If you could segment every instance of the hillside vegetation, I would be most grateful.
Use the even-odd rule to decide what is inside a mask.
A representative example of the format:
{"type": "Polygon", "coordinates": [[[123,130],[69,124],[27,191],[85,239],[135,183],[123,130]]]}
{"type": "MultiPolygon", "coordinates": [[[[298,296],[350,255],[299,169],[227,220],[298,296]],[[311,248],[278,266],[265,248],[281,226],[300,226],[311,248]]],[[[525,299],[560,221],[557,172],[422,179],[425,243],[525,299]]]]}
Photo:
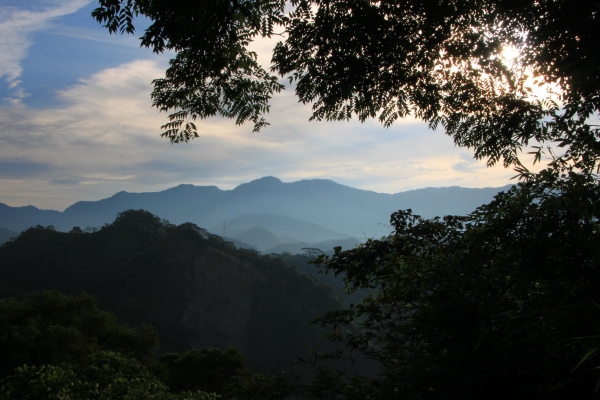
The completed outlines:
{"type": "Polygon", "coordinates": [[[341,302],[332,288],[300,272],[283,261],[248,250],[241,250],[191,223],[176,226],[145,211],[129,211],[120,214],[114,222],[94,232],[84,233],[76,227],[69,234],[42,227],[31,228],[20,234],[18,238],[0,247],[0,296],[4,298],[14,296],[22,298],[32,292],[47,289],[58,290],[67,294],[86,292],[93,294],[102,308],[115,314],[120,322],[132,326],[150,324],[156,327],[161,339],[160,352],[181,351],[208,346],[222,348],[233,346],[241,351],[251,369],[279,372],[290,367],[294,357],[305,357],[309,350],[330,349],[332,345],[321,338],[326,330],[308,323],[317,316],[341,307],[341,302]]]}

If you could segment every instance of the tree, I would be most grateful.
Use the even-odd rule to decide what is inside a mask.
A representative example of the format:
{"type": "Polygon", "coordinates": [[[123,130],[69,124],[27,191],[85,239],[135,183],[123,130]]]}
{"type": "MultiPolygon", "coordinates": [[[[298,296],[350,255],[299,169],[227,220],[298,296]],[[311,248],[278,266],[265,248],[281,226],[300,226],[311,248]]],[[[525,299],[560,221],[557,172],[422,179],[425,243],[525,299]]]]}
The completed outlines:
{"type": "Polygon", "coordinates": [[[403,210],[392,215],[393,234],[380,240],[371,239],[353,250],[338,252],[332,257],[322,256],[318,262],[329,271],[344,274],[348,290],[369,289],[372,293],[363,301],[319,318],[319,323],[332,329],[330,337],[378,361],[382,367],[382,376],[361,388],[363,398],[470,399],[542,398],[551,399],[581,399],[597,397],[600,378],[597,366],[600,308],[597,288],[600,283],[600,190],[595,181],[584,182],[564,181],[561,187],[524,183],[497,197],[468,216],[426,220],[403,210]],[[357,323],[363,330],[351,329],[357,323]]]}
{"type": "Polygon", "coordinates": [[[148,325],[136,330],[117,325],[114,315],[99,310],[91,296],[84,294],[70,297],[54,291],[45,291],[32,294],[25,302],[12,299],[0,300],[0,356],[2,360],[0,372],[0,399],[115,399],[216,400],[218,395],[197,391],[182,391],[178,394],[172,394],[164,383],[149,370],[154,367],[155,350],[158,346],[157,333],[148,325]]]}
{"type": "Polygon", "coordinates": [[[0,388],[0,399],[4,400],[21,399],[25,400],[42,399],[64,399],[68,400],[87,399],[109,400],[113,399],[144,400],[148,399],[175,400],[218,400],[218,395],[201,392],[187,392],[176,395],[170,393],[165,385],[141,364],[135,360],[124,357],[120,353],[108,352],[96,352],[83,359],[76,365],[69,364],[32,366],[24,366],[17,369],[14,375],[4,379],[0,388]]]}
{"type": "Polygon", "coordinates": [[[238,400],[278,400],[287,399],[293,392],[290,386],[286,385],[286,383],[271,376],[266,374],[253,374],[248,373],[238,375],[234,378],[236,382],[230,386],[231,392],[231,399],[238,400]]]}
{"type": "Polygon", "coordinates": [[[152,327],[146,325],[135,330],[118,325],[114,316],[97,308],[94,299],[86,293],[70,297],[54,291],[45,291],[32,294],[30,298],[24,301],[9,299],[0,300],[0,375],[0,379],[12,374],[16,368],[24,365],[37,366],[79,362],[94,352],[105,350],[117,351],[126,357],[135,359],[142,364],[149,365],[153,362],[158,344],[158,336],[152,327]]]}
{"type": "MultiPolygon", "coordinates": [[[[122,399],[215,400],[241,390],[273,392],[274,388],[258,375],[253,377],[246,368],[244,358],[238,350],[231,348],[225,350],[205,348],[180,354],[163,354],[156,362],[157,334],[150,326],[145,325],[135,330],[117,324],[114,315],[98,310],[91,295],[67,296],[54,290],[33,293],[24,302],[8,298],[0,301],[0,399],[122,399]],[[261,381],[261,385],[250,385],[255,381],[261,381]]],[[[129,215],[144,217],[143,212],[129,215]]],[[[123,223],[123,214],[118,222],[123,223]]]]}
{"type": "Polygon", "coordinates": [[[213,1],[169,0],[99,0],[100,6],[93,11],[92,16],[112,32],[134,33],[134,16],[143,16],[153,21],[141,38],[141,45],[158,52],[172,50],[176,52],[164,79],[155,79],[152,97],[157,108],[172,112],[162,134],[173,142],[188,141],[198,135],[193,120],[219,115],[235,119],[237,124],[252,120],[255,132],[268,124],[263,117],[268,110],[271,96],[282,89],[277,76],[290,77],[300,102],[312,104],[314,120],[377,119],[385,126],[412,114],[435,127],[441,124],[458,145],[474,149],[476,157],[517,167],[522,175],[528,172],[518,159],[523,146],[540,143],[535,160],[541,159],[544,144],[557,143],[565,151],[553,160],[553,168],[591,172],[598,166],[598,126],[590,123],[590,118],[597,117],[600,103],[600,57],[595,49],[599,40],[600,1],[591,1],[436,0],[382,1],[360,0],[295,0],[289,13],[282,0],[213,1]],[[281,35],[282,39],[274,49],[271,75],[256,62],[256,55],[247,49],[254,38],[281,35]],[[527,80],[528,76],[553,89],[554,95],[537,95],[527,80]],[[521,53],[516,60],[507,60],[501,56],[505,47],[513,47],[521,53]]]}
{"type": "Polygon", "coordinates": [[[224,351],[217,348],[206,348],[191,350],[181,354],[171,353],[160,355],[159,362],[161,371],[159,374],[173,393],[179,393],[183,391],[200,390],[205,392],[216,393],[226,398],[229,391],[228,386],[235,380],[238,375],[243,375],[248,373],[243,355],[236,349],[231,347],[224,351]]]}
{"type": "Polygon", "coordinates": [[[83,230],[78,226],[74,226],[70,232],[68,233],[83,233],[83,230]]]}

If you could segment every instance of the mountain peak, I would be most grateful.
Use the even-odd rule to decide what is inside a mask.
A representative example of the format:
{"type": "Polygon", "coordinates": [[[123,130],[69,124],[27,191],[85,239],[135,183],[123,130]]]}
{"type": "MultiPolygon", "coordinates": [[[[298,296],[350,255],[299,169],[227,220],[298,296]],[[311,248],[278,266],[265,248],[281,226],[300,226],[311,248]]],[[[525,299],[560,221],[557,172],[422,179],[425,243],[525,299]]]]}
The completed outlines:
{"type": "Polygon", "coordinates": [[[277,188],[284,183],[281,180],[275,177],[271,176],[267,176],[252,181],[248,183],[241,184],[234,189],[234,191],[251,192],[263,192],[266,190],[277,188]]]}
{"type": "Polygon", "coordinates": [[[253,185],[260,184],[279,184],[283,183],[279,178],[272,176],[266,176],[252,181],[247,184],[255,184],[253,185]]]}

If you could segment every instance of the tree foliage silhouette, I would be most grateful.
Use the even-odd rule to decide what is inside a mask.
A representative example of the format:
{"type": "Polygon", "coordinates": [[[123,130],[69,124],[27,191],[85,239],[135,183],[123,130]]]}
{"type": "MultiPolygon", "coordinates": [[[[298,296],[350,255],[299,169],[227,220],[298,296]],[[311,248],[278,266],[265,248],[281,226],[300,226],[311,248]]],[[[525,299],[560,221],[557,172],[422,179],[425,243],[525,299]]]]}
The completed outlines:
{"type": "Polygon", "coordinates": [[[158,52],[172,50],[176,52],[164,79],[155,79],[152,97],[157,108],[172,112],[162,134],[173,142],[187,141],[197,136],[194,120],[219,115],[235,119],[237,125],[252,120],[255,132],[268,124],[263,115],[268,112],[271,96],[282,89],[277,76],[288,77],[300,102],[312,104],[314,120],[378,119],[385,127],[411,114],[435,127],[441,125],[459,146],[473,148],[476,157],[517,167],[521,173],[527,173],[519,159],[519,152],[528,144],[540,144],[536,158],[541,158],[544,144],[557,143],[563,148],[553,167],[590,171],[597,169],[599,127],[589,122],[597,114],[600,101],[600,57],[595,49],[600,37],[598,26],[600,3],[594,0],[570,1],[454,0],[441,2],[437,0],[383,1],[357,0],[296,0],[287,8],[282,0],[260,0],[199,2],[187,0],[101,0],[91,15],[111,32],[134,33],[134,16],[144,16],[152,22],[141,38],[141,45],[158,52]],[[274,47],[271,74],[256,62],[256,54],[247,49],[252,40],[281,34],[282,40],[274,47]],[[553,95],[534,93],[529,77],[555,91],[553,95]],[[507,47],[515,48],[520,56],[511,60],[502,56],[507,47]]]}
{"type": "Polygon", "coordinates": [[[502,398],[592,398],[600,380],[597,365],[597,335],[600,330],[600,311],[598,294],[600,255],[600,190],[596,184],[567,181],[560,188],[529,183],[517,186],[467,216],[426,220],[403,210],[392,215],[393,234],[381,240],[369,240],[362,246],[318,260],[329,272],[344,273],[348,290],[370,289],[371,294],[362,302],[319,318],[320,323],[333,329],[330,337],[379,361],[383,370],[382,377],[369,386],[366,395],[376,394],[382,398],[459,399],[502,398]],[[362,326],[361,332],[351,329],[354,324],[362,326]]]}

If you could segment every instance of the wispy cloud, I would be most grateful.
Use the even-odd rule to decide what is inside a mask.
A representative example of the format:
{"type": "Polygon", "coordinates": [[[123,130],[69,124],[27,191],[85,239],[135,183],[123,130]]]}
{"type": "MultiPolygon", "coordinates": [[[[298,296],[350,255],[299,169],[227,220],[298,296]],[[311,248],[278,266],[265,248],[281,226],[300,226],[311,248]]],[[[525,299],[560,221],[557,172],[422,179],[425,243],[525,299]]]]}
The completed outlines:
{"type": "Polygon", "coordinates": [[[67,39],[78,39],[106,44],[128,47],[132,49],[139,50],[140,48],[140,42],[136,35],[109,35],[107,29],[98,30],[94,30],[87,28],[68,26],[56,24],[54,25],[49,25],[45,33],[48,34],[61,36],[67,39]],[[119,39],[115,41],[115,36],[119,39]]]}
{"type": "Polygon", "coordinates": [[[0,7],[0,55],[0,78],[4,78],[11,90],[11,94],[6,100],[14,104],[20,104],[28,94],[19,86],[21,82],[19,79],[23,71],[21,65],[22,60],[27,56],[27,52],[32,43],[31,38],[32,33],[47,28],[50,21],[55,18],[73,13],[88,4],[88,0],[58,0],[44,3],[32,2],[22,2],[23,6],[28,5],[29,9],[7,6],[0,7]]]}
{"type": "Polygon", "coordinates": [[[386,130],[375,122],[309,123],[310,107],[299,104],[292,91],[286,91],[275,97],[268,119],[273,125],[254,135],[250,126],[235,127],[233,121],[216,118],[198,122],[201,138],[184,145],[171,145],[159,136],[159,128],[167,117],[151,107],[150,93],[152,80],[164,75],[164,62],[140,60],[102,71],[59,93],[60,105],[53,109],[36,109],[25,107],[0,107],[1,132],[0,137],[0,158],[15,171],[22,166],[28,173],[0,176],[0,201],[13,205],[34,205],[61,209],[78,200],[105,198],[119,191],[156,191],[184,183],[232,188],[241,183],[267,175],[274,175],[286,181],[310,178],[326,178],[359,188],[391,193],[420,187],[458,185],[471,187],[504,186],[512,173],[501,168],[486,168],[482,162],[472,160],[469,151],[454,147],[452,140],[440,131],[431,131],[421,122],[408,119],[386,130]]]}

